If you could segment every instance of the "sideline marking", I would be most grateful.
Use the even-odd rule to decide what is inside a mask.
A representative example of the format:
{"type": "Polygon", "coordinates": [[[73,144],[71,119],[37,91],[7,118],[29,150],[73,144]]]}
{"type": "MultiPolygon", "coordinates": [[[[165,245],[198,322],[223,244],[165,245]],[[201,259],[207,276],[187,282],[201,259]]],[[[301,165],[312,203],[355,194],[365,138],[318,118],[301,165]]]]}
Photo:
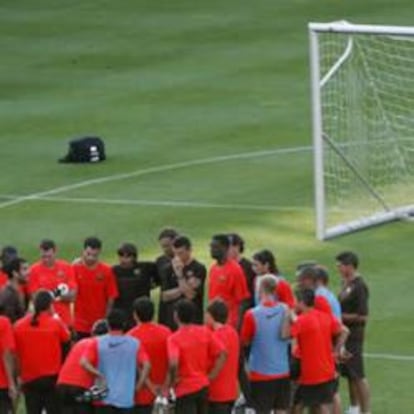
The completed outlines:
{"type": "Polygon", "coordinates": [[[299,147],[275,148],[277,149],[260,151],[241,153],[212,157],[174,163],[165,165],[146,168],[132,171],[128,173],[122,173],[105,176],[87,180],[35,193],[30,194],[11,200],[0,203],[0,209],[4,208],[42,197],[61,193],[76,189],[99,184],[141,176],[149,174],[175,170],[195,166],[204,165],[233,160],[245,159],[257,157],[263,157],[278,154],[287,154],[307,151],[311,150],[312,146],[303,146],[299,147]]]}
{"type": "Polygon", "coordinates": [[[410,355],[401,355],[382,353],[364,353],[364,356],[370,359],[390,360],[395,361],[403,361],[408,362],[406,361],[414,362],[414,356],[410,355]]]}

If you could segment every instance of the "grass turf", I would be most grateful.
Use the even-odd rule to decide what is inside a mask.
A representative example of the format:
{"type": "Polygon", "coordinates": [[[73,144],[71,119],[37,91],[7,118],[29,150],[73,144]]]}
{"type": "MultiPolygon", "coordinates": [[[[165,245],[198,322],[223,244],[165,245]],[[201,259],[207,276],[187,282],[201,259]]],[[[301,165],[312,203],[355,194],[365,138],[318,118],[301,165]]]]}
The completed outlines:
{"type": "MultiPolygon", "coordinates": [[[[412,24],[410,0],[326,1],[321,0],[267,1],[247,2],[234,0],[202,2],[183,0],[177,2],[163,1],[27,1],[14,2],[6,0],[0,4],[0,47],[2,51],[0,70],[0,136],[1,150],[0,203],[8,201],[6,195],[27,195],[94,178],[207,158],[280,148],[309,146],[310,140],[307,22],[346,19],[361,23],[412,24]],[[90,133],[106,137],[109,160],[100,166],[62,166],[54,161],[65,152],[68,138],[90,133]]],[[[0,208],[1,243],[15,243],[30,260],[36,257],[36,244],[42,237],[53,237],[59,244],[62,256],[70,258],[79,253],[82,238],[95,233],[105,240],[105,258],[113,262],[116,245],[123,240],[133,240],[139,244],[144,258],[156,255],[156,234],[163,225],[173,225],[194,238],[196,254],[208,263],[207,245],[211,234],[218,231],[239,231],[248,241],[248,254],[261,247],[275,249],[282,268],[290,279],[297,261],[313,258],[332,266],[335,253],[348,248],[356,250],[362,257],[362,271],[371,287],[371,318],[368,330],[367,351],[380,353],[411,354],[414,335],[412,330],[413,306],[408,297],[411,280],[411,252],[413,224],[397,223],[323,243],[314,240],[312,201],[311,153],[303,148],[298,152],[219,161],[143,174],[128,178],[62,192],[54,197],[150,201],[148,205],[73,202],[69,200],[31,200],[0,208]],[[163,201],[197,203],[198,207],[158,205],[163,201]],[[254,210],[251,205],[267,207],[254,210]]],[[[367,363],[368,376],[372,384],[374,413],[410,412],[412,408],[412,363],[371,358],[367,363]]],[[[333,286],[338,289],[338,280],[333,269],[333,286]]]]}

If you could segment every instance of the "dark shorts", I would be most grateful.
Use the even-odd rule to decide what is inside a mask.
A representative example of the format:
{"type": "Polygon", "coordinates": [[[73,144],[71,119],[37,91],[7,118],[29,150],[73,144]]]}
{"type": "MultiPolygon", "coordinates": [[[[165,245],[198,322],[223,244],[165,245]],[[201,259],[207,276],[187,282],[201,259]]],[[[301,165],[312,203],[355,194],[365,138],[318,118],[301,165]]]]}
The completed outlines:
{"type": "Polygon", "coordinates": [[[197,392],[181,396],[176,398],[175,413],[195,414],[207,414],[208,412],[207,392],[207,388],[203,388],[203,389],[197,392]]]}
{"type": "Polygon", "coordinates": [[[119,408],[111,406],[95,406],[94,409],[95,414],[133,414],[133,408],[119,408]]]}
{"type": "Polygon", "coordinates": [[[235,402],[209,402],[208,407],[208,413],[211,414],[231,414],[234,403],[235,402]]]}
{"type": "Polygon", "coordinates": [[[62,384],[57,384],[57,390],[60,396],[61,410],[61,414],[93,414],[93,408],[91,404],[78,402],[77,399],[80,396],[85,392],[85,389],[80,387],[70,385],[62,384]]]}
{"type": "Polygon", "coordinates": [[[273,409],[280,410],[284,410],[288,409],[290,402],[290,389],[291,383],[289,378],[281,378],[283,379],[278,379],[266,381],[251,381],[251,394],[254,404],[254,408],[258,411],[270,411],[273,409]]]}
{"type": "Polygon", "coordinates": [[[346,345],[346,349],[353,355],[349,360],[344,363],[340,365],[340,372],[342,376],[352,380],[365,378],[365,374],[363,358],[363,341],[348,341],[346,345]]]}
{"type": "Polygon", "coordinates": [[[29,382],[23,383],[23,390],[25,397],[26,413],[40,413],[44,408],[47,413],[60,413],[60,402],[58,393],[56,387],[57,376],[47,376],[45,377],[40,377],[29,382]]]}
{"type": "Polygon", "coordinates": [[[294,404],[296,405],[300,404],[301,405],[310,407],[317,406],[324,404],[328,404],[332,403],[336,384],[334,379],[330,381],[315,385],[299,385],[296,391],[294,398],[294,404]]]}
{"type": "Polygon", "coordinates": [[[138,406],[139,405],[135,406],[133,413],[136,414],[152,414],[153,412],[153,406],[151,405],[142,405],[138,406]]]}
{"type": "Polygon", "coordinates": [[[8,389],[2,389],[4,388],[0,389],[0,414],[7,414],[11,412],[12,408],[11,400],[8,393],[8,389]]]}

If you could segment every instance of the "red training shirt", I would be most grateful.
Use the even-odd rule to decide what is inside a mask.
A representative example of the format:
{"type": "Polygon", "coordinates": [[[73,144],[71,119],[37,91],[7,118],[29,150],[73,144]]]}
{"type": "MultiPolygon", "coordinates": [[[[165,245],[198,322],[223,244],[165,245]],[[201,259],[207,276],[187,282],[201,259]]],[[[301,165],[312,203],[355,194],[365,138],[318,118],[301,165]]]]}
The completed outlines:
{"type": "Polygon", "coordinates": [[[7,283],[9,279],[8,275],[4,272],[1,269],[0,271],[0,289],[4,287],[7,283]]]}
{"type": "Polygon", "coordinates": [[[175,387],[176,395],[179,397],[197,392],[209,385],[208,372],[212,360],[216,359],[220,353],[224,350],[224,346],[217,339],[207,327],[196,325],[189,325],[181,327],[168,338],[168,352],[169,362],[178,362],[178,382],[175,387]]]}
{"type": "Polygon", "coordinates": [[[115,299],[118,295],[118,291],[115,277],[110,266],[101,262],[97,263],[92,269],[81,262],[72,264],[78,289],[75,304],[75,310],[74,327],[77,332],[90,333],[93,325],[97,320],[105,317],[107,310],[108,300],[115,299]]]}
{"type": "Polygon", "coordinates": [[[319,295],[316,295],[315,298],[314,308],[320,311],[330,315],[333,315],[332,309],[330,305],[328,300],[323,296],[319,295]]]}
{"type": "MultiPolygon", "coordinates": [[[[149,358],[151,365],[151,370],[149,376],[150,381],[157,386],[163,385],[165,381],[168,369],[168,361],[167,342],[168,338],[171,334],[171,331],[168,327],[152,322],[142,323],[130,330],[127,334],[139,340],[144,348],[149,358]]],[[[139,405],[152,405],[156,397],[145,385],[135,396],[135,403],[139,405]]]]}
{"type": "MultiPolygon", "coordinates": [[[[315,300],[314,307],[315,309],[327,314],[330,315],[334,316],[332,310],[332,309],[327,299],[320,295],[319,296],[315,296],[315,300]]],[[[300,358],[300,350],[298,344],[296,344],[293,348],[293,349],[292,353],[294,357],[299,358],[300,358]]]]}
{"type": "Polygon", "coordinates": [[[278,301],[287,304],[292,310],[295,306],[295,299],[292,288],[291,287],[289,283],[284,279],[277,276],[278,280],[276,288],[276,293],[278,301]]]}
{"type": "Polygon", "coordinates": [[[338,320],[332,314],[328,314],[316,309],[312,309],[307,312],[301,314],[291,328],[291,333],[292,337],[296,338],[300,352],[301,366],[300,376],[298,382],[303,385],[315,385],[329,381],[335,378],[335,365],[332,338],[341,331],[341,326],[338,320]]]}
{"type": "MultiPolygon", "coordinates": [[[[212,402],[231,402],[236,400],[238,395],[238,369],[239,361],[240,343],[237,331],[231,325],[224,325],[213,331],[213,337],[222,343],[227,354],[227,359],[222,369],[216,378],[210,382],[208,396],[208,400],[212,402]]],[[[214,359],[211,363],[214,364],[214,359]]]]}
{"type": "Polygon", "coordinates": [[[20,361],[21,375],[22,381],[25,383],[44,376],[52,376],[58,374],[62,363],[62,354],[61,347],[62,343],[68,342],[70,338],[70,333],[59,317],[54,317],[46,311],[41,313],[38,317],[38,326],[31,326],[32,314],[29,314],[17,321],[14,327],[17,355],[20,361]]]}
{"type": "MultiPolygon", "coordinates": [[[[29,271],[27,287],[28,294],[32,296],[39,290],[44,289],[52,291],[56,289],[59,284],[63,283],[67,284],[70,290],[76,289],[76,284],[72,268],[70,264],[63,260],[56,260],[52,267],[47,267],[40,261],[37,262],[30,267],[29,271]]],[[[54,302],[54,308],[63,321],[67,326],[71,326],[73,321],[71,311],[71,304],[68,302],[60,301],[59,298],[54,302]]]]}
{"type": "Polygon", "coordinates": [[[80,362],[81,359],[86,352],[91,343],[97,340],[94,338],[87,338],[78,342],[73,346],[65,360],[59,374],[57,383],[61,385],[63,384],[88,389],[93,385],[95,379],[94,376],[81,367],[80,362]]]}
{"type": "Polygon", "coordinates": [[[5,351],[15,352],[15,340],[11,323],[9,319],[4,316],[0,316],[0,356],[1,354],[0,363],[0,389],[7,389],[9,384],[8,378],[6,372],[5,364],[3,359],[5,351]]]}
{"type": "Polygon", "coordinates": [[[228,260],[225,264],[221,266],[217,263],[212,265],[210,269],[209,279],[208,294],[209,301],[216,299],[222,299],[227,304],[229,311],[229,322],[233,327],[238,328],[240,306],[243,300],[249,299],[250,295],[244,273],[240,265],[234,260],[228,260]]]}

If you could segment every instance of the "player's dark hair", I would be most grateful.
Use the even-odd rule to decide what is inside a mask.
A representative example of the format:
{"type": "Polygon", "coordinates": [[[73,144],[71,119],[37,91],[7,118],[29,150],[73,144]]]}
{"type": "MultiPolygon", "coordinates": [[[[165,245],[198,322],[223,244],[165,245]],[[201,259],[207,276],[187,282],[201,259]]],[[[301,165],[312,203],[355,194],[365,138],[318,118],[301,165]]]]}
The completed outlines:
{"type": "Polygon", "coordinates": [[[253,255],[253,259],[259,262],[263,265],[267,264],[269,268],[270,273],[274,274],[276,275],[280,273],[278,268],[276,264],[276,260],[274,255],[273,254],[270,250],[265,249],[258,252],[253,255]]]}
{"type": "Polygon", "coordinates": [[[84,241],[83,248],[84,246],[84,249],[88,248],[88,247],[92,249],[102,249],[102,242],[99,238],[95,237],[87,237],[84,241]]]}
{"type": "Polygon", "coordinates": [[[238,234],[236,233],[232,233],[228,235],[230,241],[230,245],[233,246],[237,246],[239,249],[240,253],[243,253],[245,249],[245,243],[244,239],[238,234]]]}
{"type": "Polygon", "coordinates": [[[328,270],[321,266],[315,266],[316,278],[319,281],[324,285],[327,285],[329,282],[329,275],[328,270]]]}
{"type": "Polygon", "coordinates": [[[188,250],[190,250],[192,246],[191,241],[188,237],[184,236],[179,236],[175,238],[173,244],[174,248],[179,248],[183,247],[188,250]]]}
{"type": "Polygon", "coordinates": [[[140,321],[146,323],[144,322],[149,322],[153,319],[155,311],[153,302],[152,302],[150,298],[146,297],[141,297],[139,298],[138,298],[134,301],[133,306],[134,312],[140,321]]]}
{"type": "Polygon", "coordinates": [[[31,326],[38,326],[38,318],[41,312],[43,312],[49,310],[53,300],[52,294],[49,291],[45,290],[39,290],[36,294],[33,301],[34,311],[34,312],[31,319],[31,326]]]}
{"type": "Polygon", "coordinates": [[[17,257],[15,258],[14,258],[8,262],[3,267],[3,271],[7,274],[9,279],[12,279],[14,276],[14,272],[19,272],[22,265],[22,264],[26,263],[26,260],[22,258],[18,257],[17,257]]]}
{"type": "Polygon", "coordinates": [[[179,321],[184,324],[189,324],[193,322],[195,317],[196,310],[195,306],[193,302],[187,299],[180,299],[175,306],[175,311],[179,321]]]}
{"type": "Polygon", "coordinates": [[[299,274],[302,269],[309,267],[313,267],[317,266],[317,262],[314,260],[309,260],[299,263],[296,267],[296,273],[299,274]]]}
{"type": "Polygon", "coordinates": [[[8,246],[5,246],[1,249],[0,258],[1,261],[3,266],[9,262],[11,260],[17,257],[18,257],[18,251],[16,247],[10,245],[6,245],[8,246]]]}
{"type": "Polygon", "coordinates": [[[91,335],[94,336],[98,336],[107,334],[109,332],[109,328],[107,320],[103,319],[99,319],[101,320],[98,320],[94,323],[91,331],[91,335]]]}
{"type": "Polygon", "coordinates": [[[217,299],[216,299],[211,302],[210,303],[207,308],[207,312],[210,314],[214,321],[224,324],[227,322],[228,318],[228,308],[226,304],[223,300],[217,299]]]}
{"type": "Polygon", "coordinates": [[[230,240],[228,235],[226,234],[217,234],[212,237],[212,240],[218,243],[222,246],[228,249],[230,246],[230,240]]]}
{"type": "Polygon", "coordinates": [[[56,250],[56,244],[53,240],[49,239],[44,239],[40,242],[39,247],[42,251],[43,250],[47,251],[52,249],[55,250],[56,250]]]}
{"type": "Polygon", "coordinates": [[[174,239],[179,235],[177,230],[176,230],[173,228],[163,228],[159,234],[158,239],[159,240],[166,238],[173,239],[174,239]]]}
{"type": "Polygon", "coordinates": [[[123,330],[125,329],[126,321],[126,317],[125,312],[120,309],[112,309],[108,314],[106,320],[107,318],[108,325],[110,330],[123,330]]]}
{"type": "Polygon", "coordinates": [[[335,259],[340,263],[344,265],[352,265],[356,270],[358,267],[359,263],[359,259],[357,255],[353,252],[349,251],[345,251],[338,254],[335,259]]]}
{"type": "Polygon", "coordinates": [[[298,302],[302,302],[308,307],[314,307],[315,301],[315,294],[314,290],[310,289],[300,289],[296,291],[296,295],[298,302]]]}
{"type": "Polygon", "coordinates": [[[128,242],[123,242],[119,247],[117,251],[117,254],[121,256],[130,256],[135,258],[136,259],[138,255],[138,250],[136,245],[132,243],[128,242]]]}
{"type": "Polygon", "coordinates": [[[298,278],[301,279],[310,279],[314,282],[316,282],[317,278],[317,271],[315,267],[313,266],[307,266],[309,267],[304,267],[299,271],[298,278]]]}

